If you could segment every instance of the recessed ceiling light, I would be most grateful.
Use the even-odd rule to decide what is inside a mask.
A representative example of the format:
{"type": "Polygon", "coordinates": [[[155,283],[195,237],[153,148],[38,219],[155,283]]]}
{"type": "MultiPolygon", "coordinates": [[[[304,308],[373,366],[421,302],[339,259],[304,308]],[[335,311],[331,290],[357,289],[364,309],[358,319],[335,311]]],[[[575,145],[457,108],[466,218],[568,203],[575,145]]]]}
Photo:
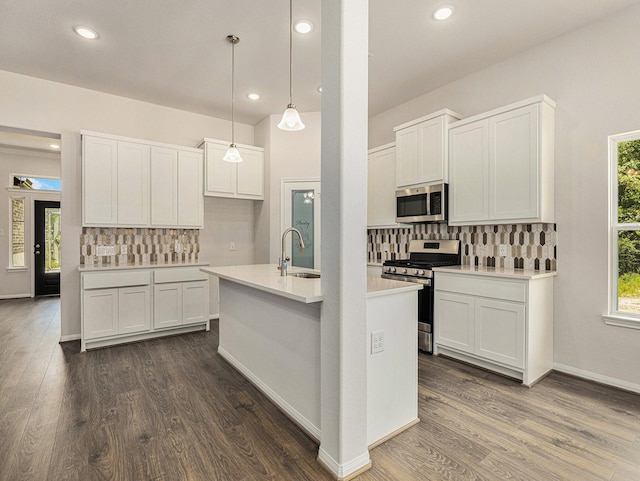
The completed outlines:
{"type": "Polygon", "coordinates": [[[306,20],[302,20],[297,22],[294,26],[294,30],[299,33],[304,34],[309,33],[313,29],[313,25],[310,21],[306,20]]]}
{"type": "Polygon", "coordinates": [[[438,8],[433,14],[433,18],[437,20],[445,20],[449,18],[454,12],[454,8],[451,6],[445,6],[438,8]]]}
{"type": "Polygon", "coordinates": [[[247,94],[247,97],[252,100],[258,100],[260,97],[260,95],[256,93],[251,93],[247,94]]]}
{"type": "Polygon", "coordinates": [[[74,28],[74,32],[78,35],[86,39],[97,39],[99,35],[95,31],[88,27],[82,26],[75,26],[74,28]]]}
{"type": "Polygon", "coordinates": [[[56,144],[52,144],[54,143],[48,145],[51,149],[55,149],[56,150],[60,149],[60,145],[56,144]]]}
{"type": "Polygon", "coordinates": [[[318,92],[321,93],[322,93],[322,86],[319,86],[317,89],[318,92]]]}

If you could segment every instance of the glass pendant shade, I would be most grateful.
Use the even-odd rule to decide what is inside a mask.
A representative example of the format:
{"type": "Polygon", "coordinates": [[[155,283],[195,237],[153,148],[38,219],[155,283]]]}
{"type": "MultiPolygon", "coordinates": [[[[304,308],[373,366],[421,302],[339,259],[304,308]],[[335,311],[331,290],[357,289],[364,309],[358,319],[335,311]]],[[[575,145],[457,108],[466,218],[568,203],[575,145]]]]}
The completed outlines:
{"type": "Polygon", "coordinates": [[[293,104],[289,104],[283,115],[281,120],[278,126],[281,130],[290,131],[298,131],[306,128],[302,121],[298,112],[293,104]]]}
{"type": "Polygon", "coordinates": [[[230,146],[225,155],[223,158],[224,161],[236,163],[238,162],[242,162],[243,160],[235,144],[230,144],[230,146]]]}

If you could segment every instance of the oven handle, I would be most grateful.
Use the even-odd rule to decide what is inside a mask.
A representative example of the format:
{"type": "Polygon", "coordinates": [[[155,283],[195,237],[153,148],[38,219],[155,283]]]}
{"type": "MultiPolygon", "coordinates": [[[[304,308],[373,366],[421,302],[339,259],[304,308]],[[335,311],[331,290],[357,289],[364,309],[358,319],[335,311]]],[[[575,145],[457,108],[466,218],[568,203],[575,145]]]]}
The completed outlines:
{"type": "Polygon", "coordinates": [[[382,273],[381,277],[387,279],[422,284],[426,286],[432,286],[432,278],[418,278],[405,276],[401,276],[390,274],[382,273]]]}

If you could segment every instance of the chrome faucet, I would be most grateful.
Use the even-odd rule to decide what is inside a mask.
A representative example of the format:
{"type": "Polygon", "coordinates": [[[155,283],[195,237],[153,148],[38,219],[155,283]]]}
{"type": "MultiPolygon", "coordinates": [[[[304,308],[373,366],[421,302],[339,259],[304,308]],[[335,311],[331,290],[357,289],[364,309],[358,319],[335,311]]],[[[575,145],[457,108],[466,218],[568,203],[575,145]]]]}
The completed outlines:
{"type": "Polygon", "coordinates": [[[293,232],[297,233],[299,240],[299,245],[301,249],[304,249],[305,247],[301,232],[297,229],[293,227],[288,227],[290,228],[285,229],[282,235],[282,254],[278,268],[281,276],[287,276],[287,264],[290,259],[286,254],[286,249],[285,245],[286,233],[293,232]]]}

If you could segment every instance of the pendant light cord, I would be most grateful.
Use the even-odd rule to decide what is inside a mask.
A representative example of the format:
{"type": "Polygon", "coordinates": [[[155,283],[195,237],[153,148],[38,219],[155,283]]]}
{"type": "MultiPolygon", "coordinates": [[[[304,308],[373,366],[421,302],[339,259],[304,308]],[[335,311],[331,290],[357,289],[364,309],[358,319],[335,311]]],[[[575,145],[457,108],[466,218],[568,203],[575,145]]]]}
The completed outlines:
{"type": "Polygon", "coordinates": [[[234,137],[235,126],[234,121],[234,99],[235,91],[234,87],[235,83],[235,45],[237,42],[236,37],[233,37],[231,41],[232,45],[232,71],[231,94],[231,102],[232,132],[232,144],[235,144],[234,137]]]}
{"type": "Polygon", "coordinates": [[[290,72],[289,76],[290,90],[290,100],[289,104],[293,104],[292,97],[292,71],[293,67],[292,58],[292,34],[293,30],[292,9],[292,0],[290,0],[290,11],[289,34],[289,43],[290,65],[290,72]]]}
{"type": "Polygon", "coordinates": [[[235,137],[234,108],[235,86],[235,46],[240,40],[238,36],[232,35],[227,35],[227,41],[232,44],[232,71],[231,94],[231,109],[232,131],[232,139],[231,143],[234,144],[235,142],[235,137]]]}

